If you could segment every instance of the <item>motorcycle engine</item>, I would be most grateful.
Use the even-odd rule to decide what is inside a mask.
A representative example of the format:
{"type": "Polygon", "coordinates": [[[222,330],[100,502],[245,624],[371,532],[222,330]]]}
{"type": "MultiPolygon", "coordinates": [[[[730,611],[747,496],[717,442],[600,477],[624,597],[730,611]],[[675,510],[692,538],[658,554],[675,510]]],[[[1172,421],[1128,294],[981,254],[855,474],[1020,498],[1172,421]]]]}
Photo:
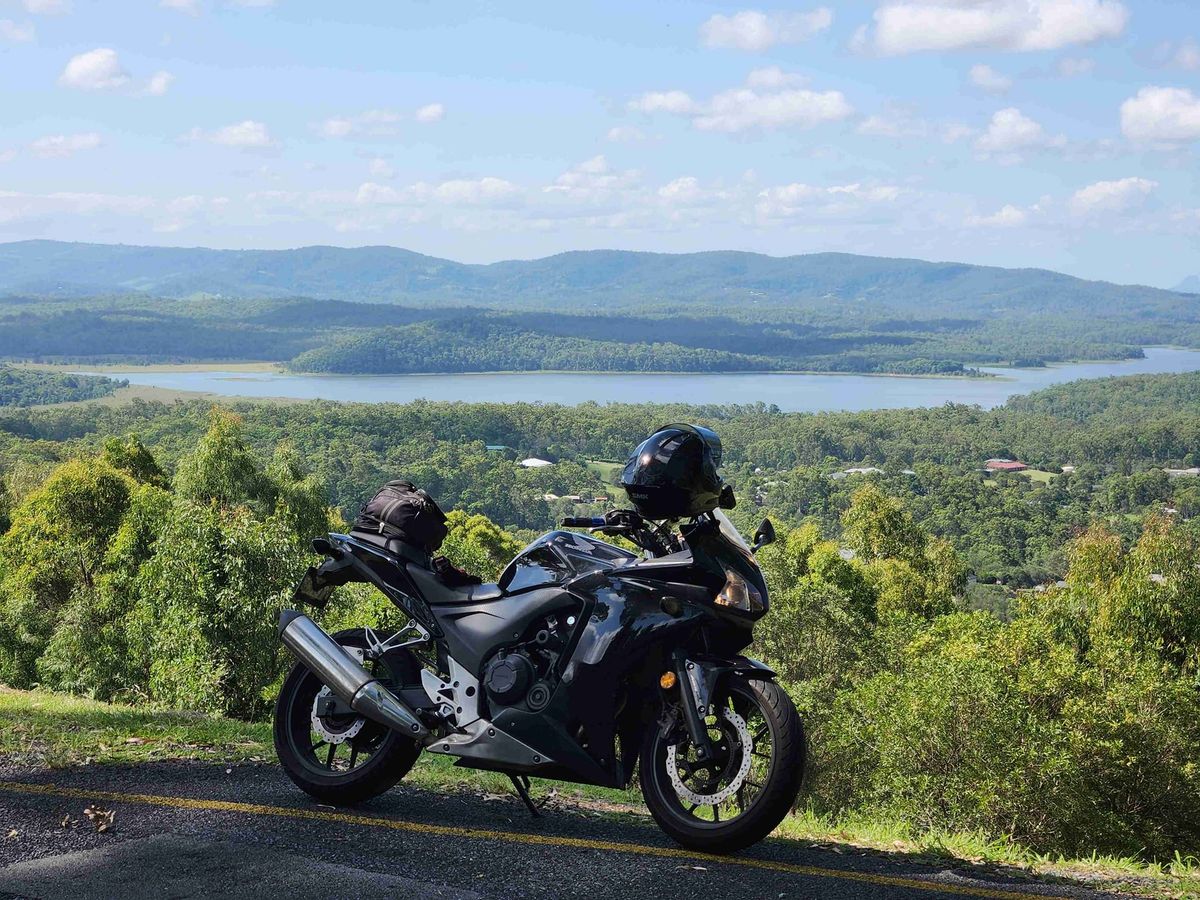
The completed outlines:
{"type": "Polygon", "coordinates": [[[573,618],[564,614],[551,616],[532,626],[526,634],[526,640],[502,650],[484,666],[482,683],[492,708],[512,706],[523,703],[530,712],[538,712],[549,704],[557,679],[553,674],[555,666],[565,648],[570,626],[567,619],[573,623],[573,618]]]}
{"type": "Polygon", "coordinates": [[[507,706],[517,703],[524,697],[535,677],[534,663],[523,651],[516,651],[493,659],[484,670],[484,685],[489,699],[496,704],[507,706]]]}

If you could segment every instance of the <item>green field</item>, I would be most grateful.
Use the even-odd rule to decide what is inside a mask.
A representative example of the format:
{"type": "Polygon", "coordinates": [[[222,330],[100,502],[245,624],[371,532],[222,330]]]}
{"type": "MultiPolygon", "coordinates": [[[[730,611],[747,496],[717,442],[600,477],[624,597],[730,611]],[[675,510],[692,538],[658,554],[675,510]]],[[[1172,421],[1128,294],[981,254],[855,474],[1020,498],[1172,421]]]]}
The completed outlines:
{"type": "Polygon", "coordinates": [[[600,460],[586,460],[585,463],[589,471],[593,472],[601,478],[601,480],[608,484],[616,484],[619,475],[623,467],[623,463],[600,460]]]}

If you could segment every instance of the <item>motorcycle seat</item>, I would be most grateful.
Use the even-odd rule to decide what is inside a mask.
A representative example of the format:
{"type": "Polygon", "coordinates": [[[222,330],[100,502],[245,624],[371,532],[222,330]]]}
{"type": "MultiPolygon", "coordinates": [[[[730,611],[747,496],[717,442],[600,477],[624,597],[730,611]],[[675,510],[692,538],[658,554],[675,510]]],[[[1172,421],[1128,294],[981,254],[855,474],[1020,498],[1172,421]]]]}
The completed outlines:
{"type": "Polygon", "coordinates": [[[437,573],[412,563],[407,566],[407,571],[426,602],[431,605],[448,605],[480,603],[499,599],[504,593],[497,584],[477,584],[457,586],[450,586],[444,583],[437,573]]]}
{"type": "Polygon", "coordinates": [[[355,541],[375,547],[407,563],[414,563],[429,571],[432,567],[430,557],[417,548],[396,538],[390,538],[385,535],[376,534],[368,531],[353,530],[350,535],[355,541]]]}

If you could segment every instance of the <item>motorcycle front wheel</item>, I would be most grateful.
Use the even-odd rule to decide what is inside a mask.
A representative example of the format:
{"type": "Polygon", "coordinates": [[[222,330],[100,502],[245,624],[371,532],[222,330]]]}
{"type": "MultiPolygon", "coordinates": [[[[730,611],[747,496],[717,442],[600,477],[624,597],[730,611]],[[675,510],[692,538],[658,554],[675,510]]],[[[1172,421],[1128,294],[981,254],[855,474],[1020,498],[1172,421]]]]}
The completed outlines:
{"type": "MultiPolygon", "coordinates": [[[[275,705],[274,740],[277,756],[290,779],[305,792],[324,803],[349,805],[371,799],[392,787],[406,775],[420,755],[420,747],[410,738],[354,713],[340,714],[330,711],[329,690],[309,669],[297,662],[284,681],[275,705]]],[[[416,661],[404,651],[396,651],[371,664],[372,673],[391,690],[419,681],[416,661]]],[[[333,638],[346,649],[361,650],[368,646],[363,629],[353,629],[334,633],[333,638]]]]}
{"type": "Polygon", "coordinates": [[[689,737],[680,728],[664,736],[658,727],[649,728],[639,762],[643,795],[653,818],[668,835],[685,847],[711,853],[732,853],[765,838],[787,815],[799,792],[805,772],[806,742],[802,724],[790,697],[774,682],[732,676],[706,718],[709,737],[715,751],[710,759],[700,761],[689,737]]]}

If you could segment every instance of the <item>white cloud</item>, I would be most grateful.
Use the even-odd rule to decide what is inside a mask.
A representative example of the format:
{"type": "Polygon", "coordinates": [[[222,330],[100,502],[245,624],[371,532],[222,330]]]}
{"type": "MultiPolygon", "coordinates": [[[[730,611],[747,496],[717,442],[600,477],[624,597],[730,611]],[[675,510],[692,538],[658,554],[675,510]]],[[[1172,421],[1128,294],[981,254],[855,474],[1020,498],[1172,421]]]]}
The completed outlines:
{"type": "Polygon", "coordinates": [[[1010,107],[998,111],[994,114],[985,133],[975,140],[975,149],[985,156],[996,156],[1003,162],[1009,163],[1017,161],[1021,152],[1034,149],[1065,146],[1065,138],[1048,136],[1040,124],[1026,116],[1018,108],[1010,107]]]}
{"type": "Polygon", "coordinates": [[[861,121],[856,129],[857,133],[867,136],[893,138],[924,137],[930,128],[926,122],[903,111],[895,111],[890,113],[871,115],[861,121]]]}
{"type": "Polygon", "coordinates": [[[1176,66],[1187,71],[1195,71],[1200,69],[1200,47],[1195,40],[1189,38],[1181,43],[1174,55],[1173,61],[1176,66]]]}
{"type": "Polygon", "coordinates": [[[610,128],[606,135],[606,140],[615,143],[633,143],[645,140],[646,136],[642,130],[634,126],[622,125],[610,128]]]}
{"type": "Polygon", "coordinates": [[[1078,215],[1085,215],[1100,212],[1124,212],[1142,205],[1158,186],[1157,182],[1139,177],[1129,177],[1118,180],[1097,182],[1076,191],[1068,203],[1072,212],[1078,215]]]}
{"type": "Polygon", "coordinates": [[[901,188],[891,185],[865,186],[859,183],[831,186],[816,186],[804,183],[793,183],[767,188],[759,192],[755,209],[759,216],[766,219],[777,219],[811,215],[815,213],[830,214],[844,213],[867,206],[895,202],[903,192],[901,188]]]}
{"type": "Polygon", "coordinates": [[[612,168],[604,155],[598,155],[580,163],[558,176],[553,184],[543,188],[543,193],[554,197],[587,203],[605,202],[633,187],[639,180],[639,173],[634,170],[617,171],[612,168]]]}
{"type": "Polygon", "coordinates": [[[418,122],[425,123],[432,123],[440,121],[444,118],[445,113],[445,109],[443,105],[439,103],[432,103],[421,107],[415,112],[414,117],[418,122]]]}
{"type": "Polygon", "coordinates": [[[1007,204],[993,214],[982,216],[977,215],[968,217],[965,222],[968,226],[979,227],[1012,228],[1025,224],[1028,218],[1027,212],[1009,204],[1007,204]]]}
{"type": "Polygon", "coordinates": [[[477,179],[454,179],[435,184],[420,182],[401,188],[397,188],[372,182],[365,182],[359,188],[355,196],[355,202],[362,206],[419,206],[431,203],[453,206],[483,207],[508,205],[516,199],[519,192],[518,186],[507,180],[495,177],[485,177],[477,179]]]}
{"type": "Polygon", "coordinates": [[[386,159],[378,157],[371,159],[369,166],[369,173],[373,176],[388,179],[394,178],[396,173],[394,169],[386,159]]]}
{"type": "Polygon", "coordinates": [[[1057,69],[1058,73],[1064,77],[1076,77],[1089,74],[1094,70],[1095,66],[1094,60],[1082,57],[1065,57],[1058,62],[1057,69]]]}
{"type": "MultiPolygon", "coordinates": [[[[315,127],[323,136],[333,138],[358,137],[386,137],[398,135],[408,118],[405,114],[389,109],[372,109],[359,113],[335,116],[326,119],[315,127]]],[[[430,124],[443,120],[445,113],[445,107],[439,103],[432,103],[416,109],[412,115],[412,120],[424,124],[430,124]]]]}
{"type": "Polygon", "coordinates": [[[746,86],[753,88],[775,89],[804,84],[807,79],[796,73],[789,73],[776,66],[753,69],[746,78],[746,86]]]}
{"type": "Polygon", "coordinates": [[[43,158],[66,158],[77,152],[94,149],[102,145],[102,138],[98,133],[92,132],[85,133],[50,135],[35,139],[29,146],[31,151],[37,156],[43,158]]]}
{"type": "Polygon", "coordinates": [[[23,0],[23,6],[28,13],[38,15],[57,15],[64,14],[70,11],[70,4],[65,0],[23,0]]]}
{"type": "Polygon", "coordinates": [[[354,130],[354,122],[349,119],[341,117],[333,117],[325,120],[321,125],[320,130],[324,136],[335,138],[349,136],[354,130]]]}
{"type": "Polygon", "coordinates": [[[808,128],[824,123],[846,119],[853,114],[853,109],[839,90],[819,92],[804,89],[792,89],[769,93],[760,93],[750,88],[740,88],[722,92],[713,97],[703,114],[694,119],[694,126],[702,130],[735,132],[753,129],[771,130],[784,127],[808,128]]]}
{"type": "Polygon", "coordinates": [[[985,64],[976,64],[969,70],[969,77],[972,84],[981,89],[993,93],[1006,93],[1012,86],[1013,80],[985,64]]]}
{"type": "Polygon", "coordinates": [[[1149,86],[1141,89],[1136,96],[1125,100],[1120,107],[1121,130],[1125,136],[1135,141],[1173,143],[1189,142],[1200,139],[1200,100],[1189,89],[1157,86],[1149,86]]]}
{"type": "Polygon", "coordinates": [[[947,123],[940,128],[940,137],[943,142],[949,144],[954,144],[961,140],[967,139],[976,136],[977,130],[963,123],[947,123]]]}
{"type": "Polygon", "coordinates": [[[207,132],[199,128],[194,128],[184,136],[185,140],[206,142],[237,149],[255,150],[273,147],[274,143],[265,124],[250,119],[239,123],[228,125],[211,132],[207,132]]]}
{"type": "Polygon", "coordinates": [[[808,12],[764,12],[752,10],[744,10],[729,16],[718,14],[711,17],[700,28],[701,40],[706,46],[728,48],[754,52],[761,52],[777,44],[794,44],[802,42],[829,28],[833,20],[833,12],[824,6],[808,12]]]}
{"type": "Polygon", "coordinates": [[[0,164],[11,162],[17,157],[18,151],[12,147],[4,150],[0,151],[0,164]]]}
{"type": "Polygon", "coordinates": [[[678,90],[645,93],[631,101],[628,106],[632,110],[647,113],[663,112],[679,115],[689,115],[698,111],[698,106],[687,93],[678,90]]]}
{"type": "Polygon", "coordinates": [[[229,5],[238,7],[249,8],[265,8],[274,6],[277,0],[228,0],[229,5]]]}
{"type": "Polygon", "coordinates": [[[973,48],[983,48],[1012,51],[1048,50],[1118,36],[1123,32],[1129,17],[1128,11],[1120,0],[887,0],[875,10],[873,28],[863,32],[858,42],[886,55],[973,48]]]}
{"type": "Polygon", "coordinates": [[[510,181],[495,177],[484,177],[479,179],[456,179],[443,182],[433,189],[433,197],[440,202],[455,205],[486,205],[509,201],[518,193],[518,187],[510,181]]]}
{"type": "Polygon", "coordinates": [[[199,15],[201,11],[199,0],[160,0],[160,7],[173,10],[194,16],[199,15]]]}
{"type": "Polygon", "coordinates": [[[145,214],[155,206],[154,199],[146,196],[77,192],[57,192],[46,194],[0,191],[0,225],[10,225],[26,219],[42,219],[65,216],[123,215],[128,216],[145,214]]]}
{"type": "Polygon", "coordinates": [[[35,29],[32,23],[19,24],[9,19],[0,19],[0,39],[14,43],[25,43],[33,41],[35,37],[35,29]]]}
{"type": "Polygon", "coordinates": [[[160,71],[153,74],[147,83],[143,93],[152,96],[161,96],[166,94],[174,80],[174,76],[170,73],[165,71],[160,71]]]}
{"type": "Polygon", "coordinates": [[[688,205],[696,202],[704,198],[704,193],[700,187],[698,179],[691,176],[685,176],[675,179],[657,190],[657,194],[660,198],[670,203],[678,205],[688,205]]]}
{"type": "Polygon", "coordinates": [[[106,90],[124,87],[129,81],[129,75],[121,66],[116,52],[110,48],[98,48],[71,58],[58,79],[59,84],[65,87],[90,91],[106,90]]]}
{"type": "Polygon", "coordinates": [[[676,90],[643,94],[629,103],[631,109],[647,113],[664,112],[691,117],[694,128],[709,131],[736,132],[759,129],[766,130],[788,127],[808,128],[823,123],[843,120],[853,115],[854,110],[840,91],[818,91],[784,86],[793,83],[799,77],[775,68],[753,70],[748,80],[754,84],[719,92],[703,104],[694,101],[686,92],[676,90]]]}

